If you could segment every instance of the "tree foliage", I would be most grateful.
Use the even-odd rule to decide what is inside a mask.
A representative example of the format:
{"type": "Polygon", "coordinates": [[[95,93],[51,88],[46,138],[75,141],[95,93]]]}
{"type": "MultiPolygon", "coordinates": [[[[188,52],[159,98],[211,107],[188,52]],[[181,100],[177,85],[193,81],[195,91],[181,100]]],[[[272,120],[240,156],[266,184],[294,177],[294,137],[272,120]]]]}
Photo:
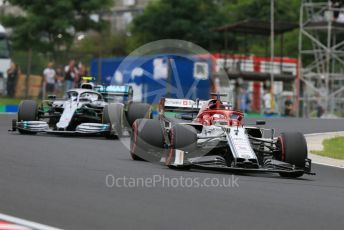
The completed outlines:
{"type": "MultiPolygon", "coordinates": [[[[243,20],[248,18],[255,19],[266,20],[270,20],[270,8],[271,0],[224,0],[222,9],[227,12],[229,16],[229,20],[243,20]]],[[[282,21],[297,21],[299,14],[300,0],[293,0],[283,1],[275,0],[275,20],[282,21]]]]}
{"type": "MultiPolygon", "coordinates": [[[[242,20],[249,19],[270,20],[270,0],[155,0],[149,4],[142,15],[135,18],[132,24],[131,30],[132,36],[131,40],[135,47],[154,40],[169,38],[184,39],[195,43],[211,51],[220,51],[223,49],[224,39],[223,34],[217,33],[211,29],[225,24],[234,23],[242,20]]],[[[268,37],[263,37],[251,35],[245,38],[237,34],[229,34],[229,47],[231,52],[236,52],[240,53],[247,52],[254,52],[259,55],[264,55],[269,52],[268,37]]],[[[275,21],[285,21],[298,23],[300,0],[295,0],[281,1],[275,0],[275,21]]],[[[285,35],[284,44],[285,48],[284,55],[297,56],[297,30],[285,35]]],[[[276,50],[280,50],[279,43],[276,41],[276,50]]]]}
{"type": "Polygon", "coordinates": [[[75,44],[72,50],[77,53],[91,54],[93,56],[105,56],[118,55],[123,56],[127,54],[127,37],[125,34],[121,33],[112,34],[108,33],[94,33],[90,34],[82,40],[75,44]]]}
{"type": "Polygon", "coordinates": [[[219,35],[212,33],[211,29],[220,24],[223,23],[223,16],[220,11],[220,7],[217,2],[206,0],[158,0],[156,1],[152,1],[146,8],[143,14],[135,18],[132,25],[131,31],[133,35],[132,39],[135,45],[141,45],[148,42],[160,39],[181,39],[193,42],[204,47],[208,47],[210,42],[219,39],[219,35]]]}
{"type": "Polygon", "coordinates": [[[49,1],[43,0],[7,0],[11,4],[17,6],[24,10],[24,14],[16,17],[10,15],[1,19],[5,25],[14,29],[12,38],[15,47],[19,47],[20,49],[31,48],[40,51],[49,51],[53,52],[57,50],[61,47],[69,48],[73,41],[76,32],[91,29],[101,29],[102,23],[98,23],[89,18],[92,13],[97,12],[109,6],[114,1],[110,0],[53,0],[49,1]]]}
{"type": "MultiPolygon", "coordinates": [[[[107,30],[110,28],[101,23],[96,23],[89,18],[90,14],[108,9],[115,0],[7,0],[12,4],[20,7],[27,13],[18,17],[5,17],[2,21],[5,25],[15,28],[12,38],[15,48],[24,49],[32,48],[38,51],[57,52],[62,46],[68,50],[74,44],[73,50],[89,52],[95,55],[100,48],[102,54],[106,55],[117,54],[121,55],[145,43],[156,40],[170,38],[187,40],[195,43],[213,52],[222,51],[224,42],[223,34],[214,32],[213,28],[230,23],[234,23],[248,18],[266,20],[270,20],[270,0],[151,0],[145,9],[143,14],[134,18],[130,28],[131,37],[127,38],[125,34],[111,35],[107,30]],[[90,29],[95,29],[101,31],[100,35],[89,36],[77,44],[73,43],[76,31],[84,31],[90,29]]],[[[244,53],[248,52],[260,55],[265,55],[269,52],[268,37],[262,37],[251,35],[246,37],[235,34],[229,34],[230,52],[244,53]]],[[[283,1],[275,0],[275,21],[281,21],[298,22],[300,0],[293,0],[283,1]]],[[[297,41],[298,31],[294,31],[285,35],[284,44],[284,55],[297,56],[297,41]]],[[[276,46],[277,56],[280,49],[278,40],[276,46]]]]}
{"type": "MultiPolygon", "coordinates": [[[[255,19],[267,21],[270,21],[270,8],[271,0],[224,0],[222,10],[228,13],[228,24],[247,19],[255,19]]],[[[236,34],[232,34],[231,39],[232,49],[236,49],[238,53],[248,52],[263,56],[270,55],[269,37],[263,37],[254,35],[250,35],[245,38],[236,34]]],[[[290,22],[299,23],[299,18],[301,0],[293,0],[283,1],[275,0],[275,10],[274,15],[275,21],[290,22]]],[[[276,36],[275,47],[275,51],[277,55],[291,56],[296,57],[298,48],[298,29],[293,31],[289,32],[284,35],[283,50],[281,50],[281,36],[276,36]]]]}

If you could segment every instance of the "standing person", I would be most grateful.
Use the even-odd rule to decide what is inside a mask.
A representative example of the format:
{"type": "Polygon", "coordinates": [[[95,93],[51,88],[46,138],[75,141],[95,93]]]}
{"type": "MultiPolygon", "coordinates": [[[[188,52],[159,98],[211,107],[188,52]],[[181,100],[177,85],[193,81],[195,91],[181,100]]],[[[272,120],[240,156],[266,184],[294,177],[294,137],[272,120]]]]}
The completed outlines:
{"type": "Polygon", "coordinates": [[[55,92],[56,74],[56,73],[53,67],[53,63],[51,62],[49,62],[47,66],[44,70],[43,72],[44,80],[45,92],[48,94],[54,94],[55,92]]]}
{"type": "Polygon", "coordinates": [[[65,66],[65,76],[64,80],[65,84],[65,91],[67,91],[74,87],[74,82],[77,78],[77,73],[78,73],[76,68],[75,67],[75,60],[71,60],[67,66],[65,66]]]}
{"type": "Polygon", "coordinates": [[[248,113],[250,104],[250,98],[248,92],[245,90],[247,89],[241,88],[240,103],[240,110],[245,113],[248,113]]]}
{"type": "Polygon", "coordinates": [[[7,95],[10,97],[14,97],[15,95],[15,91],[17,80],[19,75],[19,71],[15,63],[13,62],[12,62],[9,69],[7,71],[7,95]]]}
{"type": "Polygon", "coordinates": [[[271,93],[268,91],[267,90],[263,97],[264,105],[264,114],[268,114],[267,115],[272,113],[271,106],[271,93]]]}
{"type": "Polygon", "coordinates": [[[61,97],[63,93],[63,86],[64,78],[62,68],[58,67],[56,70],[56,84],[55,88],[56,94],[58,97],[61,97]]]}
{"type": "Polygon", "coordinates": [[[79,75],[78,73],[79,76],[78,85],[81,85],[82,81],[83,83],[82,77],[84,77],[88,76],[88,73],[86,65],[85,65],[80,62],[78,66],[78,71],[79,75]]]}
{"type": "Polygon", "coordinates": [[[285,104],[285,113],[284,111],[285,116],[289,116],[290,117],[294,116],[293,105],[292,97],[290,96],[289,95],[285,101],[284,106],[285,104]]]}

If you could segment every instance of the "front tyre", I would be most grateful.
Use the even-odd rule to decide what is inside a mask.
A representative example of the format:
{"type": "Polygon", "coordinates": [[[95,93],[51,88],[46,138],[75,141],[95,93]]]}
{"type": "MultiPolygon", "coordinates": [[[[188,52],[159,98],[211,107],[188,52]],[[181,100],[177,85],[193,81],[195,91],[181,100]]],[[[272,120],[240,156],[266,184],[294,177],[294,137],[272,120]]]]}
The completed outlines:
{"type": "MultiPolygon", "coordinates": [[[[305,169],[305,163],[308,154],[307,145],[305,138],[303,134],[298,132],[286,132],[282,133],[280,137],[278,137],[277,145],[280,150],[279,154],[277,158],[280,160],[295,166],[300,169],[305,169]]],[[[285,177],[291,177],[295,178],[300,177],[305,173],[303,172],[285,172],[281,173],[280,172],[280,176],[285,177]]]]}
{"type": "Polygon", "coordinates": [[[169,168],[174,169],[184,170],[188,170],[192,167],[189,165],[184,164],[182,165],[176,165],[174,164],[176,157],[176,150],[179,150],[187,152],[191,152],[195,150],[197,146],[197,133],[196,129],[192,126],[188,125],[175,124],[170,130],[170,145],[169,152],[168,156],[166,160],[166,164],[169,168]]]}
{"type": "Polygon", "coordinates": [[[163,152],[164,146],[164,141],[162,128],[159,120],[147,119],[136,119],[132,127],[133,131],[131,132],[130,153],[133,160],[140,160],[151,161],[156,162],[160,160],[163,152]]]}
{"type": "MultiPolygon", "coordinates": [[[[29,121],[37,121],[38,119],[38,105],[36,101],[32,100],[24,100],[20,102],[18,109],[18,122],[29,121]]],[[[24,134],[36,134],[36,132],[29,131],[21,129],[18,129],[19,133],[24,134]]]]}

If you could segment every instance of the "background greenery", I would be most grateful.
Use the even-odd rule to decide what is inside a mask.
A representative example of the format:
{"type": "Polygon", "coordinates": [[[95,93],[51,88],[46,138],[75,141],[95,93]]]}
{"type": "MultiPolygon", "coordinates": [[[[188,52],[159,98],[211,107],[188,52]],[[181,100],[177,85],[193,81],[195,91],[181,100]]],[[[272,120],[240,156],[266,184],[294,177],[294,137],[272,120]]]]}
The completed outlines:
{"type": "MultiPolygon", "coordinates": [[[[19,17],[6,16],[0,17],[0,23],[13,28],[12,41],[13,58],[21,67],[26,72],[28,57],[32,54],[32,63],[31,72],[39,74],[48,60],[53,60],[59,64],[65,64],[69,58],[76,58],[87,63],[93,57],[122,56],[127,54],[137,47],[150,41],[167,38],[184,39],[195,43],[212,52],[223,52],[223,35],[213,31],[213,28],[246,19],[257,19],[269,21],[270,17],[270,0],[151,0],[143,14],[135,18],[131,24],[128,32],[116,33],[111,33],[109,24],[101,20],[97,22],[91,20],[89,15],[95,13],[100,14],[109,10],[114,2],[113,0],[60,0],[56,1],[34,0],[8,0],[11,4],[19,6],[27,13],[19,17]],[[80,42],[76,38],[77,32],[92,31],[80,42]]],[[[250,35],[245,37],[229,33],[229,52],[236,53],[243,53],[259,55],[269,55],[268,37],[250,35]]],[[[293,22],[298,23],[300,0],[275,1],[275,20],[293,22]]],[[[297,57],[298,30],[285,34],[284,41],[284,56],[297,57]]],[[[280,48],[277,36],[275,49],[278,56],[280,48]]]]}
{"type": "MultiPolygon", "coordinates": [[[[145,43],[155,40],[166,38],[176,38],[191,41],[211,51],[215,52],[223,50],[223,35],[212,31],[213,28],[226,24],[248,19],[270,20],[270,0],[222,0],[217,1],[201,0],[159,0],[151,2],[143,14],[135,19],[132,24],[131,29],[132,35],[129,48],[134,48],[145,43]]],[[[258,55],[267,55],[269,52],[268,37],[254,36],[250,35],[245,38],[237,34],[229,34],[229,48],[231,52],[238,53],[245,53],[249,52],[258,55]]],[[[289,0],[287,1],[275,1],[275,21],[298,22],[300,0],[289,0]]],[[[293,57],[297,57],[298,31],[294,31],[286,34],[284,44],[285,50],[284,54],[293,57]]],[[[280,50],[279,44],[276,40],[276,51],[280,50]]]]}

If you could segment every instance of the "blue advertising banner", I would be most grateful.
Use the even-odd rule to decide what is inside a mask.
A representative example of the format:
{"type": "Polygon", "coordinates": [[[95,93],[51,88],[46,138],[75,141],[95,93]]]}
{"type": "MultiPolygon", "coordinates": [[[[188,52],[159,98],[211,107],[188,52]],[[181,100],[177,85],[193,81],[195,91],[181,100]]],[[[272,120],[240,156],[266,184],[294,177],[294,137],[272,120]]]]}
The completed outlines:
{"type": "Polygon", "coordinates": [[[195,56],[184,56],[164,54],[160,55],[139,57],[115,58],[93,59],[91,62],[91,75],[98,78],[98,73],[101,72],[101,82],[106,85],[121,85],[128,84],[132,85],[134,92],[134,100],[151,103],[157,103],[161,97],[183,98],[194,99],[209,99],[211,84],[211,60],[195,56]],[[98,66],[101,66],[101,71],[98,70],[98,66]]]}

